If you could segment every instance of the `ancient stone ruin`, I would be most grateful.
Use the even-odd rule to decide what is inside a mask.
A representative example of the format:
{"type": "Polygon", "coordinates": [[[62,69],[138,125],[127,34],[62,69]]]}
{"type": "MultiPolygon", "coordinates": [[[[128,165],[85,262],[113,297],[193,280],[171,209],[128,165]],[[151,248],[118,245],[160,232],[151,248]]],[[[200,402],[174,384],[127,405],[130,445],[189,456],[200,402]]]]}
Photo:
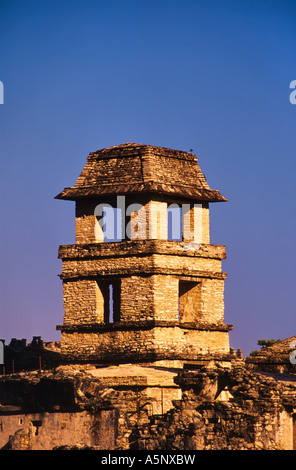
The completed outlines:
{"type": "Polygon", "coordinates": [[[61,276],[63,280],[65,313],[63,325],[58,327],[62,332],[61,346],[63,351],[74,360],[98,361],[102,363],[147,362],[159,363],[165,361],[195,361],[199,358],[225,357],[229,355],[228,331],[231,327],[223,322],[224,308],[223,296],[225,274],[221,269],[221,262],[225,257],[225,246],[210,245],[209,222],[209,203],[226,200],[219,192],[210,189],[198,165],[196,156],[189,153],[139,144],[126,144],[89,154],[86,164],[73,188],[67,188],[56,198],[76,201],[76,245],[60,246],[59,256],[64,262],[61,276]],[[112,220],[107,220],[112,227],[117,224],[117,233],[110,233],[112,241],[116,235],[120,241],[103,242],[106,238],[96,216],[102,216],[105,208],[111,209],[112,220]],[[169,216],[178,217],[178,210],[183,204],[182,229],[177,241],[168,230],[169,216]]]}
{"type": "Polygon", "coordinates": [[[25,358],[11,369],[7,363],[0,379],[0,448],[5,449],[91,449],[192,450],[295,449],[296,375],[287,353],[262,355],[244,360],[240,352],[229,347],[229,332],[233,327],[224,323],[224,282],[227,274],[222,271],[222,262],[226,255],[225,246],[210,244],[209,204],[227,200],[219,191],[210,188],[194,154],[160,147],[129,143],[90,153],[86,163],[74,186],[65,189],[55,198],[76,202],[76,244],[59,246],[59,257],[62,261],[61,279],[63,283],[64,313],[63,323],[56,328],[61,331],[61,342],[44,344],[39,337],[29,346],[17,341],[6,348],[5,356],[11,361],[21,357],[25,358]]]}

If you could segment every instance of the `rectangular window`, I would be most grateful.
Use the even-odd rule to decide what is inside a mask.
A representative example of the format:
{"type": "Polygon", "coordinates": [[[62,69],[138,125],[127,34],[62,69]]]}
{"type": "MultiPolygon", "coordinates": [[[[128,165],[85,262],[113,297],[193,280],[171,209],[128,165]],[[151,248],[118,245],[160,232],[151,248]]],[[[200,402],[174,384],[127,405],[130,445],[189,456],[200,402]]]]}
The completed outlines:
{"type": "Polygon", "coordinates": [[[201,282],[187,281],[179,280],[179,321],[184,322],[195,322],[198,318],[200,314],[201,310],[201,282]]]}
{"type": "Polygon", "coordinates": [[[103,225],[102,229],[104,234],[104,242],[111,242],[122,241],[122,224],[121,220],[122,214],[121,208],[105,207],[103,213],[103,225]]]}
{"type": "Polygon", "coordinates": [[[100,241],[109,242],[113,242],[122,241],[123,237],[122,232],[122,209],[113,207],[109,204],[102,203],[95,206],[94,214],[97,219],[94,230],[96,240],[100,241]]]}
{"type": "Polygon", "coordinates": [[[102,293],[104,306],[104,323],[111,323],[120,321],[120,280],[113,280],[111,281],[100,281],[99,286],[102,293]]]}
{"type": "Polygon", "coordinates": [[[182,208],[176,204],[171,204],[168,208],[167,212],[168,218],[168,230],[167,239],[170,240],[178,241],[182,241],[182,208]]]}

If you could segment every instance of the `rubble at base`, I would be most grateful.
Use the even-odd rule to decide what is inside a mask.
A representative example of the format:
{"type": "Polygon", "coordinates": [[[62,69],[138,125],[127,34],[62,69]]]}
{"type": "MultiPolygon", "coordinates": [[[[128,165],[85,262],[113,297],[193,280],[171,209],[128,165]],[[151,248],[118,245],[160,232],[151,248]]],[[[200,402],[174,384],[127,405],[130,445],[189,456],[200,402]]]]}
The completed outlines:
{"type": "Polygon", "coordinates": [[[54,369],[24,372],[0,376],[0,445],[3,450],[33,449],[58,450],[77,449],[84,450],[129,449],[152,450],[288,450],[294,448],[293,437],[294,411],[296,407],[296,375],[271,373],[249,370],[243,359],[233,361],[228,367],[212,362],[195,370],[181,370],[129,364],[101,368],[91,364],[60,366],[54,369]]]}

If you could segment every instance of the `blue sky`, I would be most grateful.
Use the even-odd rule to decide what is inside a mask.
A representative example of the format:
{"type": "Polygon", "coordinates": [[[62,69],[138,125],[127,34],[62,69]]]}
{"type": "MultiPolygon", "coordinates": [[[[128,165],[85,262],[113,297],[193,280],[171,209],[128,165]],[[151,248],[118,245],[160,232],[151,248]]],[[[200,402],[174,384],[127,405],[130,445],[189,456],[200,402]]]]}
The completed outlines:
{"type": "Polygon", "coordinates": [[[222,267],[228,274],[225,287],[225,322],[235,326],[230,335],[231,347],[243,349],[244,356],[257,347],[257,339],[268,338],[283,339],[296,334],[295,295],[296,268],[295,241],[295,178],[296,174],[295,141],[296,106],[289,102],[289,83],[296,78],[296,1],[275,1],[123,0],[0,0],[0,79],[4,85],[4,104],[0,106],[1,169],[0,176],[1,231],[0,244],[0,337],[9,341],[11,337],[31,339],[33,335],[41,335],[46,340],[57,340],[61,337],[54,327],[63,322],[62,284],[58,276],[62,263],[57,259],[58,245],[74,243],[74,203],[54,200],[55,195],[75,182],[90,151],[126,142],[134,142],[168,147],[196,153],[202,170],[212,188],[219,189],[230,201],[211,205],[211,243],[226,245],[228,256],[222,267]]]}

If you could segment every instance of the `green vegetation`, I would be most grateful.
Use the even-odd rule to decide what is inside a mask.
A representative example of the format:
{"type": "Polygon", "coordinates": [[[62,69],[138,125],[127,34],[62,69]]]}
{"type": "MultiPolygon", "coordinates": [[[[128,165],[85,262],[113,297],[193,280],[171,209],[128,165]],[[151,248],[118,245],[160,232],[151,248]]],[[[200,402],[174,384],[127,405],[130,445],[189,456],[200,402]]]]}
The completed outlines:
{"type": "MultiPolygon", "coordinates": [[[[276,343],[281,342],[281,339],[276,339],[278,340],[272,339],[259,339],[257,342],[258,345],[261,346],[261,350],[266,347],[270,346],[276,343]]],[[[250,352],[249,356],[257,356],[255,355],[259,352],[256,350],[254,350],[250,352]]]]}

